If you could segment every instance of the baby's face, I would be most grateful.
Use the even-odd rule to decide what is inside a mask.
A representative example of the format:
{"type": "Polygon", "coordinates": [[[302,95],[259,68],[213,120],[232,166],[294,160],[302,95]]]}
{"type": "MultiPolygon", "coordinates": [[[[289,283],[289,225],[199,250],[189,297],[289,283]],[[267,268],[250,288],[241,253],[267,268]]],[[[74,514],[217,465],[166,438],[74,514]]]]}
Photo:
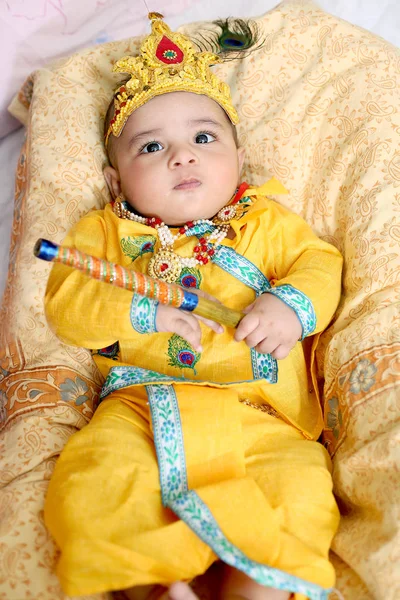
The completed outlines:
{"type": "Polygon", "coordinates": [[[236,189],[244,156],[243,150],[236,147],[231,124],[221,107],[208,97],[185,92],[175,92],[156,97],[135,111],[128,120],[120,137],[114,143],[115,169],[107,167],[104,175],[115,194],[120,191],[133,208],[145,216],[157,216],[169,225],[178,225],[201,218],[210,218],[229,202],[236,189]]]}

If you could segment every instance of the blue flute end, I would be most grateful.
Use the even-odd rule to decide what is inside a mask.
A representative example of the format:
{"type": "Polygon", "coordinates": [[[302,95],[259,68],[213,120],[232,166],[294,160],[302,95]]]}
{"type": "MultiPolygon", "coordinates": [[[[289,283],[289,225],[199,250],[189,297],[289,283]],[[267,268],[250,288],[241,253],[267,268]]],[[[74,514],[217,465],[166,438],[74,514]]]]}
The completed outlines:
{"type": "Polygon", "coordinates": [[[197,307],[199,300],[199,299],[198,295],[185,290],[184,291],[184,298],[182,303],[180,307],[179,308],[183,310],[191,312],[197,307]]]}
{"type": "Polygon", "coordinates": [[[58,254],[58,245],[48,240],[44,239],[38,239],[35,244],[33,252],[35,256],[41,259],[48,261],[52,261],[58,254]]]}

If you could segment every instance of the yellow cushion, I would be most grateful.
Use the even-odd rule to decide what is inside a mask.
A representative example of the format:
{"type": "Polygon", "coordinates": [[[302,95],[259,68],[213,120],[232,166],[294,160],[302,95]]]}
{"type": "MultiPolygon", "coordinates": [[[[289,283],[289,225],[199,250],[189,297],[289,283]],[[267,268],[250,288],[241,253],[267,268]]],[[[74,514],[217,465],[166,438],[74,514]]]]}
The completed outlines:
{"type": "MultiPolygon", "coordinates": [[[[325,440],[334,457],[334,481],[346,513],[334,545],[346,599],[359,598],[362,584],[346,565],[352,565],[370,590],[362,598],[389,599],[396,566],[392,559],[399,487],[389,474],[394,465],[393,434],[396,424],[396,393],[400,375],[398,321],[399,229],[396,223],[400,207],[399,99],[400,79],[400,54],[393,46],[363,30],[324,13],[312,4],[287,1],[257,20],[263,41],[261,48],[243,60],[226,62],[215,69],[231,86],[240,117],[239,138],[247,153],[244,178],[258,186],[273,174],[291,193],[278,199],[307,220],[319,236],[336,245],[345,256],[343,297],[332,325],[320,340],[317,353],[318,374],[324,380],[325,440]]],[[[102,207],[109,199],[101,172],[106,159],[102,144],[102,119],[118,77],[110,73],[111,64],[122,55],[137,51],[139,40],[132,39],[87,49],[34,73],[32,102],[28,85],[14,102],[14,113],[27,122],[27,142],[19,165],[12,247],[12,263],[1,318],[3,326],[0,350],[2,372],[0,397],[10,432],[32,410],[56,423],[68,406],[68,426],[79,427],[90,417],[100,382],[88,352],[61,344],[48,329],[43,312],[43,299],[49,267],[34,258],[32,252],[36,238],[47,237],[59,243],[73,223],[93,207],[102,207]]],[[[36,459],[47,459],[54,446],[41,442],[42,434],[34,433],[38,441],[34,450],[36,459]]],[[[15,473],[24,458],[13,455],[15,473]]],[[[198,24],[181,29],[196,35],[198,24]]],[[[18,443],[26,435],[19,428],[18,443]]],[[[53,430],[53,444],[60,433],[53,430]]],[[[11,532],[5,547],[13,543],[11,532]]]]}

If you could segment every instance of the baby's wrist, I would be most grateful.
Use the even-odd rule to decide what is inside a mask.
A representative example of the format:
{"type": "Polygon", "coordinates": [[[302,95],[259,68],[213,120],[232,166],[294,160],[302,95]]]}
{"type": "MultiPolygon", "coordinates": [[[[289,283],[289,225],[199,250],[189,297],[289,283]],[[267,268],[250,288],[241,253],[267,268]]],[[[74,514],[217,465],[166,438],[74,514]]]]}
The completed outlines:
{"type": "Polygon", "coordinates": [[[267,293],[271,294],[278,298],[294,311],[300,323],[301,329],[301,335],[298,339],[302,340],[313,333],[316,327],[316,316],[312,302],[305,294],[296,288],[289,284],[285,284],[270,289],[267,293]]]}

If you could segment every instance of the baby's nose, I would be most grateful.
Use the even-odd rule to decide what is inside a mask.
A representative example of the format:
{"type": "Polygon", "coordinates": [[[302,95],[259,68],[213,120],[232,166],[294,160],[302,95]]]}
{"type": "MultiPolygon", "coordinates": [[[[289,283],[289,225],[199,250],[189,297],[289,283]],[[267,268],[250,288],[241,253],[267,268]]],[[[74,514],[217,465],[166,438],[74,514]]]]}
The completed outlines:
{"type": "Polygon", "coordinates": [[[179,147],[174,150],[171,155],[170,164],[173,168],[186,165],[195,164],[198,162],[197,156],[192,149],[185,147],[179,147]]]}

